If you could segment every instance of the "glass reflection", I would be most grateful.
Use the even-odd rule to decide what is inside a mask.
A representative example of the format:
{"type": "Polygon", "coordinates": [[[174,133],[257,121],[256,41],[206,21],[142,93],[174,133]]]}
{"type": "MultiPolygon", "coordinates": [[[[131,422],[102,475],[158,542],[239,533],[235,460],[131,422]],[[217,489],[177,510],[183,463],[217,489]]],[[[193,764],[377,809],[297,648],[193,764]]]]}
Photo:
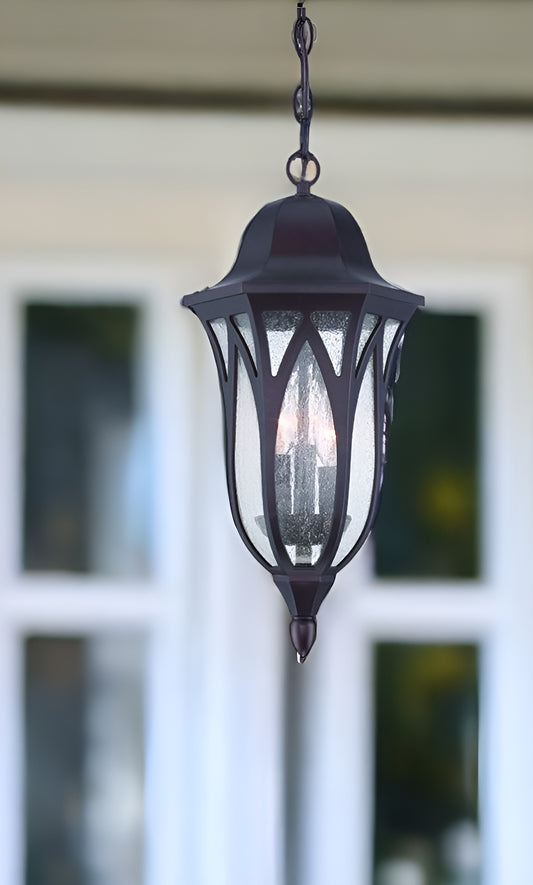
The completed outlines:
{"type": "Polygon", "coordinates": [[[141,885],[143,862],[143,689],[144,643],[138,637],[97,636],[86,639],[74,638],[32,637],[26,643],[25,723],[26,727],[26,885],[141,885]]]}
{"type": "Polygon", "coordinates": [[[375,885],[480,885],[481,855],[478,813],[478,656],[476,647],[452,645],[405,645],[384,643],[377,646],[375,662],[376,758],[375,791],[375,885]]]}

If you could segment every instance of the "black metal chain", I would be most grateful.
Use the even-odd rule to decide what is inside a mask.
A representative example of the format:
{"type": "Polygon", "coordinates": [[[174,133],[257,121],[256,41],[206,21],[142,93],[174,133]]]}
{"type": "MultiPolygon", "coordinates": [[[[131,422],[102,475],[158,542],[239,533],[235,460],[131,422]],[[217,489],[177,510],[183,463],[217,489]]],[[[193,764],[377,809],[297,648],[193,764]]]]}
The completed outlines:
{"type": "Polygon", "coordinates": [[[307,16],[303,2],[297,2],[297,18],[294,25],[292,35],[295,48],[300,59],[301,69],[301,77],[300,82],[295,91],[293,100],[294,114],[297,121],[300,125],[300,148],[288,158],[286,169],[289,180],[296,185],[298,194],[308,194],[311,186],[317,181],[320,174],[320,166],[317,159],[309,150],[309,140],[310,126],[313,110],[313,103],[312,94],[309,83],[309,68],[308,57],[316,38],[316,28],[307,16]]]}

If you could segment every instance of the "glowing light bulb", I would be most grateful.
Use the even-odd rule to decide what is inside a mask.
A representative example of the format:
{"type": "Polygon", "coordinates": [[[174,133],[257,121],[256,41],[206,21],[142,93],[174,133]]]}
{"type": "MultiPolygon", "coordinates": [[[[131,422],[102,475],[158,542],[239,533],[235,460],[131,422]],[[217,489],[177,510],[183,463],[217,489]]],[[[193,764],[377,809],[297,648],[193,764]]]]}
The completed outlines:
{"type": "Polygon", "coordinates": [[[300,353],[288,382],[278,421],[276,440],[276,464],[275,479],[277,507],[281,533],[293,564],[311,565],[317,561],[328,538],[333,510],[336,477],[337,443],[331,407],[322,375],[310,346],[306,342],[300,353]]]}
{"type": "Polygon", "coordinates": [[[280,414],[278,421],[276,440],[276,454],[286,454],[291,446],[297,434],[298,424],[298,415],[296,410],[292,411],[287,409],[280,414]]]}

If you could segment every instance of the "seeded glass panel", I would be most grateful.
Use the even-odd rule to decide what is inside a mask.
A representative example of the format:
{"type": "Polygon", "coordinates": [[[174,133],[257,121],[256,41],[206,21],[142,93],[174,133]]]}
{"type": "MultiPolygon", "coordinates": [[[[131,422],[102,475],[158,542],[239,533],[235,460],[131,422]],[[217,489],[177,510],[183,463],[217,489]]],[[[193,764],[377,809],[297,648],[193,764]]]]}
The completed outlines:
{"type": "Polygon", "coordinates": [[[376,573],[385,577],[428,577],[465,579],[477,577],[479,573],[479,470],[478,466],[480,325],[479,317],[466,315],[444,315],[420,310],[410,323],[402,356],[402,372],[395,394],[399,402],[389,434],[388,455],[380,511],[374,532],[376,573]]]}
{"type": "Polygon", "coordinates": [[[255,366],[257,365],[256,357],[255,344],[249,316],[244,312],[233,317],[233,320],[247,346],[255,366]]]}
{"type": "Polygon", "coordinates": [[[311,320],[317,329],[326,348],[336,374],[340,376],[344,351],[345,340],[350,317],[350,313],[346,311],[316,311],[311,314],[311,320]]]}
{"type": "Polygon", "coordinates": [[[28,570],[86,572],[114,575],[143,574],[147,569],[149,554],[149,500],[147,480],[150,464],[145,421],[140,393],[138,347],[139,311],[131,306],[91,306],[28,304],[25,310],[25,430],[23,564],[28,570]]]}
{"type": "Polygon", "coordinates": [[[321,372],[310,346],[306,341],[299,355],[288,383],[279,417],[276,450],[275,482],[277,507],[282,538],[293,564],[314,564],[318,559],[329,536],[333,511],[336,474],[336,438],[331,407],[321,372]]]}
{"type": "Polygon", "coordinates": [[[367,365],[361,386],[354,421],[352,441],[348,503],[345,527],[337,553],[333,561],[334,566],[338,565],[356,544],[364,528],[370,509],[375,471],[375,437],[374,364],[374,355],[367,365]]]}
{"type": "Polygon", "coordinates": [[[265,525],[261,473],[260,439],[258,419],[252,387],[242,359],[239,354],[238,361],[236,414],[235,443],[235,481],[239,512],[245,532],[256,549],[270,565],[274,565],[275,561],[267,534],[265,525]]]}
{"type": "Polygon", "coordinates": [[[357,352],[357,362],[358,364],[365,346],[371,335],[378,323],[379,319],[377,315],[371,314],[365,314],[360,334],[357,352]]]}
{"type": "Polygon", "coordinates": [[[297,311],[268,311],[263,313],[263,320],[268,342],[271,366],[271,371],[273,376],[277,375],[283,357],[298,326],[302,320],[302,314],[297,311]]]}
{"type": "Polygon", "coordinates": [[[478,812],[478,656],[476,647],[468,645],[406,645],[382,643],[377,646],[375,657],[376,762],[375,769],[375,850],[374,885],[481,885],[481,854],[478,812]]]}
{"type": "Polygon", "coordinates": [[[393,341],[400,324],[398,320],[386,319],[384,326],[383,358],[383,369],[385,372],[388,357],[393,341]]]}
{"type": "Polygon", "coordinates": [[[226,374],[227,376],[228,368],[228,335],[226,321],[224,318],[218,318],[209,322],[209,324],[213,331],[217,340],[224,362],[226,374]]]}
{"type": "Polygon", "coordinates": [[[143,832],[144,828],[143,765],[143,691],[144,643],[141,638],[117,635],[95,635],[90,638],[34,637],[26,641],[25,709],[26,817],[26,860],[25,885],[140,885],[143,881],[143,832]]]}

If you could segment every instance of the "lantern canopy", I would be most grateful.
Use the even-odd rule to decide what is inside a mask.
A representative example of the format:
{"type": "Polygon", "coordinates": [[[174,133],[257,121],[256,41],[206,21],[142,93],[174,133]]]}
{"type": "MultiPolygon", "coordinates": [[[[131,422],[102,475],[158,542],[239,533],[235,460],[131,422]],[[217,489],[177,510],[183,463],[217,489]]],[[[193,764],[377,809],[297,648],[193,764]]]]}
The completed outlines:
{"type": "MultiPolygon", "coordinates": [[[[387,432],[393,413],[393,392],[406,325],[424,298],[387,283],[375,270],[359,225],[344,206],[311,194],[305,168],[319,168],[313,155],[300,151],[302,172],[295,195],[265,205],[246,227],[234,267],[218,284],[185,297],[181,302],[199,317],[208,335],[216,361],[224,408],[227,482],[232,515],[240,535],[250,552],[272,575],[291,613],[291,637],[300,661],[304,661],[316,637],[316,615],[337,574],[357,553],[371,530],[376,515],[385,461],[387,432]]],[[[301,40],[306,59],[309,41],[301,40]]]]}

